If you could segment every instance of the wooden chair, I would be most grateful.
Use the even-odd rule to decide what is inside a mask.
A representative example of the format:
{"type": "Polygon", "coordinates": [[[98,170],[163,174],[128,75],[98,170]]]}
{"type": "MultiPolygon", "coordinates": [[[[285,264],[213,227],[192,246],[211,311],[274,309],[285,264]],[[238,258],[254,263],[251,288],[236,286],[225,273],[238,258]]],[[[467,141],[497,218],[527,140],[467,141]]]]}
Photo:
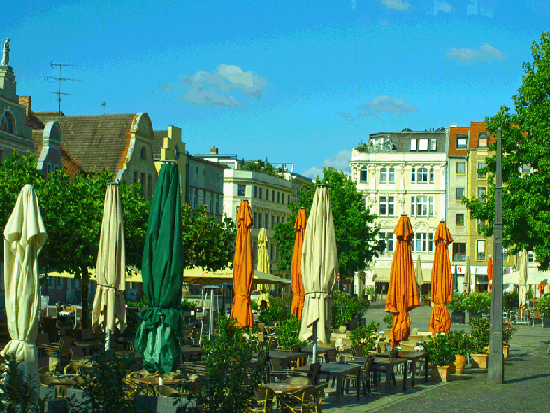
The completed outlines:
{"type": "MultiPolygon", "coordinates": [[[[370,381],[371,370],[374,360],[374,356],[368,356],[365,360],[364,364],[361,368],[361,374],[363,391],[363,395],[366,395],[367,391],[371,394],[370,381]]],[[[345,383],[347,392],[349,392],[349,388],[350,382],[356,385],[357,377],[356,375],[346,375],[345,379],[345,383]]]]}
{"type": "Polygon", "coordinates": [[[311,393],[311,397],[308,403],[304,407],[310,412],[321,413],[321,407],[322,401],[327,384],[325,384],[314,386],[311,393]]]}
{"type": "Polygon", "coordinates": [[[364,356],[363,351],[361,346],[354,346],[356,347],[352,347],[352,353],[353,357],[362,357],[364,356]]]}
{"type": "Polygon", "coordinates": [[[166,397],[178,397],[182,394],[176,390],[171,387],[164,385],[158,385],[154,386],[155,395],[166,397]]]}
{"type": "Polygon", "coordinates": [[[311,402],[311,397],[313,392],[314,386],[306,386],[296,391],[285,394],[281,400],[281,411],[289,411],[293,413],[302,413],[309,412],[308,406],[311,402]]]}
{"type": "Polygon", "coordinates": [[[277,358],[270,358],[269,361],[270,367],[269,372],[270,380],[274,377],[279,379],[279,381],[287,379],[290,375],[291,375],[292,371],[288,369],[284,369],[282,365],[281,360],[277,358]]]}
{"type": "Polygon", "coordinates": [[[271,413],[273,409],[273,401],[275,397],[275,393],[268,387],[264,387],[260,385],[256,390],[255,393],[253,406],[251,407],[251,411],[256,412],[267,413],[271,413]]]}

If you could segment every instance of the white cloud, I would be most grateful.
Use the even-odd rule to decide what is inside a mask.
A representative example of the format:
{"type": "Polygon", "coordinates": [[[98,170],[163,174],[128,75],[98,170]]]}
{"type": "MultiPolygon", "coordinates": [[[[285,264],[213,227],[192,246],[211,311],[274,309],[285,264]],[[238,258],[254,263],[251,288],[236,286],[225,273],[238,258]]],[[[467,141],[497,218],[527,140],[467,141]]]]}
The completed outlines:
{"type": "Polygon", "coordinates": [[[438,12],[442,12],[448,14],[453,13],[455,10],[450,4],[445,1],[441,1],[435,0],[433,8],[428,11],[427,14],[437,16],[438,12]]]}
{"type": "Polygon", "coordinates": [[[401,0],[376,0],[378,1],[388,9],[400,10],[401,11],[406,11],[412,8],[412,5],[408,3],[401,0]]]}
{"type": "Polygon", "coordinates": [[[263,90],[268,86],[268,82],[253,71],[244,72],[240,67],[233,65],[229,65],[221,64],[214,72],[199,71],[190,76],[181,75],[180,79],[181,83],[170,83],[160,86],[161,92],[169,92],[173,90],[180,92],[179,98],[195,105],[206,106],[212,106],[235,107],[242,105],[232,93],[236,92],[240,92],[245,95],[256,99],[260,98],[263,90]]]}
{"type": "Polygon", "coordinates": [[[316,168],[317,167],[313,167],[308,170],[302,173],[302,175],[310,178],[314,180],[319,176],[321,178],[323,177],[323,173],[322,169],[316,168]]]}
{"type": "Polygon", "coordinates": [[[351,162],[351,151],[347,150],[342,150],[329,158],[325,159],[322,164],[322,168],[313,167],[306,171],[301,174],[305,176],[311,178],[315,180],[318,175],[321,179],[323,176],[323,168],[331,167],[350,175],[351,173],[350,160],[351,162]]]}
{"type": "Polygon", "coordinates": [[[497,49],[486,43],[476,50],[472,49],[459,49],[453,48],[446,51],[446,55],[449,60],[453,60],[460,64],[469,64],[482,61],[490,62],[495,61],[503,61],[507,56],[497,49]]]}
{"type": "Polygon", "coordinates": [[[395,99],[388,95],[375,97],[375,99],[365,104],[358,106],[358,108],[361,112],[356,116],[359,117],[373,116],[378,118],[381,113],[386,113],[401,116],[405,112],[417,112],[418,108],[414,106],[406,104],[405,100],[399,99],[395,99]]]}
{"type": "Polygon", "coordinates": [[[338,111],[339,112],[336,112],[338,116],[342,117],[343,118],[354,122],[355,118],[351,113],[347,113],[338,111]]]}

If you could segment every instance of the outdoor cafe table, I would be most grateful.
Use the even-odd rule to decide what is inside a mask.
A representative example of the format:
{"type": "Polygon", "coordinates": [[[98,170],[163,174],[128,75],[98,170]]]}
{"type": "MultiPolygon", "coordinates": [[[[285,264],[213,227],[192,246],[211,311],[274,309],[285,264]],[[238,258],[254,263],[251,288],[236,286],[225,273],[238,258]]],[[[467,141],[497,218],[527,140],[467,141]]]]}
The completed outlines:
{"type": "MultiPolygon", "coordinates": [[[[403,391],[406,391],[407,365],[407,358],[375,357],[373,364],[373,367],[384,367],[386,375],[385,388],[385,393],[389,393],[390,379],[390,374],[393,370],[393,367],[400,364],[404,363],[403,376],[403,391]]],[[[365,361],[366,357],[356,357],[355,360],[348,362],[354,364],[360,364],[362,365],[365,361]]]]}
{"type": "MultiPolygon", "coordinates": [[[[398,358],[404,358],[410,361],[412,365],[411,372],[411,387],[415,388],[414,387],[414,383],[416,366],[416,362],[420,360],[424,360],[425,383],[429,382],[428,381],[428,362],[429,362],[427,353],[423,351],[398,351],[398,358]]],[[[385,352],[376,354],[376,357],[390,357],[390,350],[385,352]]]]}
{"type": "Polygon", "coordinates": [[[275,383],[267,383],[260,386],[267,387],[273,390],[278,399],[277,407],[277,411],[279,411],[283,395],[294,392],[303,388],[308,385],[300,385],[287,383],[277,382],[275,383]]]}
{"type": "MultiPolygon", "coordinates": [[[[270,358],[275,358],[283,360],[285,360],[285,362],[288,366],[288,363],[293,361],[297,361],[306,357],[305,353],[299,352],[295,352],[276,350],[270,350],[268,354],[270,358]]],[[[259,353],[255,352],[257,353],[253,353],[253,358],[257,358],[259,353]]]]}
{"type": "MultiPolygon", "coordinates": [[[[133,381],[133,382],[147,386],[147,393],[150,395],[154,395],[154,386],[159,385],[159,375],[143,377],[128,377],[127,380],[133,381]]],[[[181,384],[185,380],[178,378],[173,378],[163,377],[163,384],[167,386],[172,386],[181,384]]]]}
{"type": "MultiPolygon", "coordinates": [[[[318,347],[317,350],[317,355],[320,356],[324,355],[327,351],[335,350],[335,348],[331,347],[318,347]]],[[[312,355],[313,351],[313,346],[303,346],[300,348],[300,352],[308,354],[308,356],[312,355]]]]}
{"type": "Polygon", "coordinates": [[[191,356],[194,355],[202,354],[203,352],[203,348],[199,346],[191,346],[185,345],[181,347],[182,359],[182,361],[185,362],[191,361],[191,356]]]}

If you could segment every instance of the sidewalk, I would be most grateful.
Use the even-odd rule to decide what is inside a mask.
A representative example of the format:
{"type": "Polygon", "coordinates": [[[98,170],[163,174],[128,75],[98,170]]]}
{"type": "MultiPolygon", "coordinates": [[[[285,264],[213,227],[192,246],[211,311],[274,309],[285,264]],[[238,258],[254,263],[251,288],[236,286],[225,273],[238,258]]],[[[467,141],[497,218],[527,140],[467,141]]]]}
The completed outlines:
{"type": "MultiPolygon", "coordinates": [[[[550,342],[550,329],[520,325],[514,338],[510,343],[510,358],[506,359],[504,366],[505,384],[495,385],[487,384],[487,370],[473,369],[467,365],[463,375],[453,375],[450,383],[424,383],[423,379],[418,379],[414,389],[408,388],[406,393],[402,392],[401,383],[397,374],[397,386],[392,389],[392,394],[383,395],[383,381],[368,397],[362,397],[358,403],[353,389],[344,396],[342,406],[337,408],[334,397],[325,398],[323,402],[323,412],[328,413],[344,412],[349,413],[377,412],[388,413],[406,413],[425,412],[434,410],[444,412],[550,412],[550,356],[547,352],[550,342]]],[[[422,331],[427,331],[431,312],[431,307],[421,307],[411,311],[412,328],[417,327],[422,331]]],[[[368,322],[372,320],[382,323],[379,329],[383,329],[382,320],[385,314],[382,303],[373,303],[366,314],[368,322]]],[[[469,325],[453,325],[451,329],[470,331],[469,325]]]]}

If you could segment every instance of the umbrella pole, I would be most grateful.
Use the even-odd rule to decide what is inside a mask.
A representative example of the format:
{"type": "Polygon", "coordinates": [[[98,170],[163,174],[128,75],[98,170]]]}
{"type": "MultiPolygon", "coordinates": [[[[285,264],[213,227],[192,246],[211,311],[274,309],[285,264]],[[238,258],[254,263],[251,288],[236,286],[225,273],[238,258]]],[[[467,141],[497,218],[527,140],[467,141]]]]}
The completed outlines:
{"type": "Polygon", "coordinates": [[[210,291],[210,305],[209,324],[209,341],[211,338],[213,331],[213,288],[211,288],[210,291]]]}
{"type": "Polygon", "coordinates": [[[312,359],[312,363],[316,363],[317,361],[317,328],[318,320],[315,320],[313,324],[313,342],[312,359]]]}
{"type": "Polygon", "coordinates": [[[105,350],[106,352],[110,350],[111,334],[110,328],[106,327],[105,348],[105,350]]]}

